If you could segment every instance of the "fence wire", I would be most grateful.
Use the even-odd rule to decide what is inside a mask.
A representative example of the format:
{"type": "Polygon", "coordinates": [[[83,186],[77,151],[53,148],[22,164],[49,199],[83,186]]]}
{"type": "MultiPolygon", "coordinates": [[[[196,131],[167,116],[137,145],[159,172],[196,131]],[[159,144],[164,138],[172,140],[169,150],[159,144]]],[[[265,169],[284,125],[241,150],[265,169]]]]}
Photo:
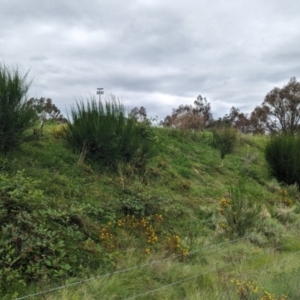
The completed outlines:
{"type": "Polygon", "coordinates": [[[300,250],[295,252],[294,252],[287,258],[284,257],[266,264],[261,267],[245,272],[241,266],[237,266],[235,270],[224,273],[219,285],[216,287],[206,288],[201,290],[196,293],[191,294],[181,300],[198,299],[222,299],[226,299],[264,300],[284,300],[288,299],[293,300],[300,300],[300,250]],[[275,269],[279,269],[281,271],[274,272],[274,265],[276,265],[275,269]],[[294,266],[291,271],[291,262],[294,266]],[[288,273],[284,270],[288,268],[288,273]]]}
{"type": "MultiPolygon", "coordinates": [[[[43,295],[49,293],[67,288],[73,286],[74,286],[96,280],[114,275],[128,272],[133,270],[138,269],[149,266],[153,264],[155,264],[167,261],[172,259],[176,259],[182,256],[181,254],[177,255],[173,255],[163,259],[149,262],[132,267],[100,275],[88,278],[88,279],[79,280],[75,282],[56,287],[42,291],[28,295],[17,298],[14,300],[21,300],[30,298],[43,295]]],[[[225,245],[232,244],[239,241],[248,239],[250,237],[248,236],[240,238],[239,238],[232,240],[226,241],[221,243],[210,245],[206,247],[200,248],[196,250],[190,252],[189,255],[193,255],[200,252],[203,252],[211,250],[212,251],[220,249],[221,247],[225,245]]]]}
{"type": "MultiPolygon", "coordinates": [[[[222,271],[222,277],[218,289],[212,288],[207,288],[198,290],[182,299],[207,299],[208,295],[214,295],[219,299],[241,299],[242,296],[246,299],[257,299],[259,298],[250,298],[251,293],[255,293],[255,288],[263,289],[264,288],[266,292],[273,293],[280,290],[288,297],[291,297],[296,294],[295,287],[300,286],[300,260],[299,251],[294,253],[294,259],[289,262],[285,259],[281,259],[277,262],[267,263],[260,268],[245,272],[244,268],[244,264],[248,261],[267,254],[273,256],[284,247],[295,244],[293,243],[279,247],[271,248],[267,251],[263,251],[257,254],[250,255],[242,260],[238,259],[233,259],[234,255],[229,249],[232,244],[243,240],[247,240],[250,237],[246,237],[213,245],[206,247],[197,249],[189,254],[190,259],[193,260],[192,256],[198,253],[203,253],[210,250],[209,255],[219,251],[227,251],[231,256],[230,262],[223,265],[218,265],[214,267],[185,278],[180,278],[157,288],[148,290],[124,299],[128,300],[133,299],[142,298],[148,296],[155,298],[157,293],[162,290],[179,285],[210,273],[217,274],[222,271]],[[254,288],[253,283],[254,279],[260,276],[271,276],[268,273],[268,266],[281,263],[284,267],[284,261],[287,265],[291,263],[296,267],[299,272],[289,273],[285,274],[284,284],[280,284],[280,277],[284,272],[279,273],[274,275],[276,283],[276,291],[273,292],[272,282],[268,282],[268,286],[259,286],[259,281],[254,288]],[[245,297],[238,294],[243,292],[249,294],[249,298],[245,297]],[[234,270],[224,272],[225,268],[232,268],[233,266],[234,270]],[[289,289],[286,288],[288,282],[289,289]],[[217,296],[218,292],[222,294],[217,296]]],[[[174,255],[164,259],[152,261],[132,267],[78,281],[21,297],[14,300],[21,300],[40,296],[81,284],[86,283],[107,277],[128,272],[156,264],[162,264],[169,260],[181,257],[181,255],[174,255]]],[[[300,291],[298,298],[287,298],[288,299],[300,299],[300,291]]],[[[283,266],[279,270],[284,271],[283,266]]],[[[278,298],[269,298],[273,300],[278,298]]]]}
{"type": "MultiPolygon", "coordinates": [[[[221,266],[216,267],[207,271],[203,272],[197,274],[171,283],[139,294],[132,297],[127,298],[124,300],[130,300],[140,298],[145,296],[156,292],[176,285],[196,278],[207,274],[217,272],[231,266],[235,266],[237,267],[246,262],[254,258],[267,254],[264,252],[259,254],[255,254],[240,261],[239,260],[228,263],[221,266]]],[[[236,284],[237,288],[241,287],[240,294],[242,298],[239,299],[252,299],[247,297],[246,293],[248,292],[250,298],[251,293],[256,291],[256,288],[260,288],[259,287],[256,282],[254,285],[253,280],[247,282],[244,276],[240,276],[244,273],[237,272],[236,276],[230,278],[239,278],[237,279],[230,279],[229,282],[233,284],[236,284]],[[243,279],[241,278],[239,277],[243,277],[243,279]]],[[[279,250],[283,247],[277,247],[276,250],[279,250]]],[[[296,251],[298,252],[294,253],[299,255],[300,251],[296,251]]],[[[270,298],[270,300],[278,300],[274,298],[270,298]]],[[[229,288],[226,286],[228,293],[229,288]]],[[[294,244],[293,242],[289,245],[294,244]]],[[[298,255],[298,259],[300,258],[298,255]]],[[[271,294],[273,293],[267,292],[271,294]]],[[[300,273],[299,278],[300,280],[300,273]]],[[[300,268],[300,263],[299,266],[300,268]]],[[[299,288],[300,290],[300,285],[299,288]]]]}

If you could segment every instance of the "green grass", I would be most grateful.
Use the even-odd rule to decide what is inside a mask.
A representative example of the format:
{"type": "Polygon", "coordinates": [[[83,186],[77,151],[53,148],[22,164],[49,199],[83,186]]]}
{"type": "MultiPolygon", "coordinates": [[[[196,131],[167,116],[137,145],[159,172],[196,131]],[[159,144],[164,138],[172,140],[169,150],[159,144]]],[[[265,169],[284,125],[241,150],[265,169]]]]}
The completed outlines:
{"type": "MultiPolygon", "coordinates": [[[[295,193],[291,196],[293,212],[292,218],[285,217],[284,222],[278,216],[282,211],[281,197],[268,187],[272,179],[269,174],[263,151],[268,137],[260,136],[239,136],[234,152],[226,155],[225,160],[221,160],[219,152],[209,145],[210,133],[188,133],[175,130],[157,128],[153,129],[158,141],[158,155],[150,160],[144,173],[135,172],[128,164],[120,165],[117,171],[91,161],[79,162],[79,153],[71,150],[62,138],[54,134],[58,125],[46,124],[42,138],[29,141],[13,152],[0,156],[0,172],[12,176],[19,170],[25,170],[26,176],[39,180],[38,188],[57,205],[66,205],[80,209],[81,205],[90,205],[90,216],[80,216],[87,228],[93,228],[92,232],[98,232],[112,221],[111,232],[114,236],[115,242],[113,248],[107,248],[97,236],[91,236],[105,254],[110,263],[98,269],[87,269],[83,276],[87,278],[129,268],[149,262],[149,266],[101,278],[43,295],[46,300],[67,299],[124,299],[150,292],[139,299],[220,299],[239,299],[230,280],[234,278],[249,280],[256,278],[258,284],[279,296],[287,290],[277,283],[281,270],[286,281],[294,278],[299,264],[296,253],[299,249],[299,202],[295,193]],[[219,203],[222,198],[229,197],[229,189],[237,184],[242,174],[245,178],[247,189],[247,197],[260,202],[263,208],[262,219],[250,233],[251,237],[234,242],[230,242],[219,224],[223,219],[219,212],[219,203]],[[117,227],[117,221],[124,217],[125,211],[133,211],[150,219],[159,240],[152,245],[147,243],[143,230],[117,227]],[[188,246],[190,254],[185,257],[180,255],[180,250],[170,250],[170,243],[167,237],[171,238],[177,234],[180,238],[181,250],[188,246]],[[164,217],[162,223],[154,222],[153,214],[160,214],[164,217]],[[102,213],[93,213],[93,208],[98,208],[102,213]],[[148,248],[152,251],[148,254],[144,251],[148,248]],[[218,247],[212,245],[226,243],[218,247]],[[150,264],[156,260],[161,262],[150,264]]],[[[32,283],[11,293],[18,292],[20,296],[78,281],[83,277],[78,272],[78,276],[66,276],[58,281],[53,281],[32,283]]],[[[296,284],[290,287],[290,299],[297,299],[297,292],[293,290],[296,284]]]]}

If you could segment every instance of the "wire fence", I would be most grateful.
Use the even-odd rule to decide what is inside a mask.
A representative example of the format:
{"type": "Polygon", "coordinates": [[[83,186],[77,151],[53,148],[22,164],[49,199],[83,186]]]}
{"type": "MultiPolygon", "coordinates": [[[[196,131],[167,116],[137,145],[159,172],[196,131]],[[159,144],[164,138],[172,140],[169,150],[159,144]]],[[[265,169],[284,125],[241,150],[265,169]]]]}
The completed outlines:
{"type": "MultiPolygon", "coordinates": [[[[79,285],[88,282],[118,274],[124,273],[149,266],[153,264],[161,263],[172,259],[176,259],[182,256],[181,254],[179,255],[173,255],[163,259],[159,260],[155,260],[131,267],[104,274],[98,276],[94,276],[87,279],[79,280],[76,281],[69,284],[67,284],[49,289],[28,295],[14,299],[17,300],[21,300],[43,295],[49,293],[67,288],[73,286],[79,285]]],[[[196,250],[190,252],[189,255],[193,255],[200,252],[211,251],[212,251],[216,250],[225,245],[232,244],[242,240],[245,240],[249,238],[248,236],[236,239],[227,241],[221,243],[210,245],[209,246],[200,248],[196,250]]]]}
{"type": "MultiPolygon", "coordinates": [[[[231,299],[232,295],[229,297],[228,293],[238,295],[236,296],[241,296],[240,299],[250,299],[251,294],[255,294],[259,292],[259,287],[258,282],[254,281],[253,276],[246,276],[246,273],[242,272],[241,268],[244,263],[252,259],[256,259],[257,257],[265,255],[265,251],[264,253],[256,254],[249,256],[241,261],[237,260],[214,268],[204,272],[201,272],[190,277],[179,280],[152,290],[147,291],[143,293],[138,294],[132,297],[126,298],[126,300],[130,300],[144,297],[145,296],[156,292],[194,279],[201,276],[211,273],[215,273],[223,278],[219,278],[220,282],[224,282],[224,278],[226,281],[226,289],[227,295],[222,294],[227,298],[224,299],[231,299]],[[235,267],[235,270],[230,272],[224,272],[221,274],[218,272],[229,267],[235,267]],[[233,284],[233,286],[229,287],[229,283],[233,284]],[[234,290],[234,284],[237,287],[234,290]]],[[[258,276],[258,271],[260,272],[260,276],[265,273],[265,270],[271,265],[280,263],[277,261],[270,264],[267,264],[255,271],[256,277],[258,276]]],[[[285,289],[282,295],[286,295],[291,294],[290,290],[285,289]]],[[[297,281],[298,285],[292,285],[300,289],[300,281],[297,281]]],[[[293,254],[298,255],[297,259],[299,260],[300,250],[293,254]]],[[[274,293],[265,291],[271,295],[274,293]]],[[[298,261],[299,267],[300,271],[300,261],[298,261]]],[[[275,249],[280,250],[281,246],[275,249]]],[[[298,278],[300,280],[300,273],[298,278]]],[[[275,298],[270,298],[272,300],[275,298]]],[[[204,291],[199,292],[203,293],[204,291]]]]}
{"type": "Polygon", "coordinates": [[[257,269],[246,272],[238,266],[234,271],[223,273],[218,285],[211,288],[203,289],[196,293],[192,293],[181,300],[196,299],[224,299],[263,300],[285,300],[287,299],[296,300],[300,299],[300,250],[292,253],[288,258],[280,258],[257,269]],[[292,262],[293,267],[290,266],[292,262]]]}
{"type": "MultiPolygon", "coordinates": [[[[249,237],[245,237],[234,240],[212,245],[194,250],[189,255],[189,261],[185,263],[200,269],[198,272],[192,271],[189,277],[179,274],[178,278],[173,278],[168,282],[152,289],[138,288],[136,292],[132,292],[131,296],[120,296],[116,299],[159,299],[165,290],[171,290],[165,293],[171,297],[163,299],[275,299],[300,299],[300,251],[292,251],[287,255],[282,256],[280,253],[286,247],[292,247],[295,242],[282,246],[274,247],[270,247],[264,250],[256,250],[246,254],[236,253],[241,251],[232,245],[241,242],[240,244],[245,246],[249,237]],[[199,256],[211,259],[215,256],[224,256],[224,263],[220,264],[209,264],[202,266],[198,261],[199,256]],[[199,283],[199,278],[202,279],[208,275],[212,278],[211,282],[205,285],[199,283]],[[180,288],[184,295],[176,297],[172,291],[180,288]],[[268,298],[258,298],[263,297],[264,293],[269,293],[268,298]],[[196,284],[191,284],[194,280],[196,284]],[[278,296],[283,298],[274,298],[278,296]],[[193,289],[189,288],[193,285],[193,289]]],[[[174,255],[163,259],[151,261],[131,267],[77,281],[71,283],[17,298],[14,300],[20,300],[32,298],[39,299],[47,294],[60,291],[82,284],[87,284],[94,281],[98,284],[100,288],[104,286],[115,276],[125,276],[123,274],[139,270],[148,267],[152,268],[159,265],[163,268],[168,261],[178,259],[181,255],[174,255]],[[99,284],[97,280],[101,281],[99,284]]],[[[106,299],[110,299],[108,295],[103,294],[101,298],[106,299]]],[[[134,282],[132,282],[132,291],[135,291],[134,282]]]]}

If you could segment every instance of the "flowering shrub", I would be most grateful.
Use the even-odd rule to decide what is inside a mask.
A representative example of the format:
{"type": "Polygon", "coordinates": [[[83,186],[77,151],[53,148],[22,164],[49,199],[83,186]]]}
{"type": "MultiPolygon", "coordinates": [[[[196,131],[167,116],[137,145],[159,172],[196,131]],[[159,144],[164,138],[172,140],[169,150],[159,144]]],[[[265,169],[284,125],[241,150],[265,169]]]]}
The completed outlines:
{"type": "Polygon", "coordinates": [[[160,214],[154,214],[153,216],[143,217],[137,217],[133,215],[127,215],[124,217],[119,219],[115,224],[110,222],[101,228],[100,233],[100,238],[105,248],[109,251],[115,251],[119,246],[120,248],[122,242],[118,235],[118,231],[122,230],[126,234],[138,236],[138,237],[145,245],[145,253],[150,254],[154,246],[156,247],[153,249],[158,249],[158,243],[166,249],[170,253],[180,254],[185,258],[188,254],[188,247],[183,246],[180,237],[177,235],[169,235],[164,239],[161,235],[160,238],[158,232],[163,221],[163,216],[160,214]]]}
{"type": "Polygon", "coordinates": [[[174,253],[179,254],[184,258],[184,257],[188,256],[189,251],[188,253],[189,248],[188,247],[183,245],[181,240],[179,236],[177,235],[167,236],[167,241],[166,248],[170,253],[174,253]]]}
{"type": "Polygon", "coordinates": [[[247,198],[246,193],[245,182],[241,179],[236,187],[232,187],[229,191],[229,198],[223,198],[219,203],[219,212],[223,217],[224,221],[219,222],[218,224],[230,237],[236,236],[241,237],[248,231],[254,228],[261,215],[261,206],[259,203],[247,198]]]}
{"type": "Polygon", "coordinates": [[[282,295],[278,297],[275,296],[275,294],[271,293],[260,287],[259,287],[255,281],[248,281],[250,282],[244,281],[240,281],[234,279],[230,281],[236,286],[236,292],[239,297],[239,299],[244,300],[250,299],[269,300],[287,300],[288,298],[286,295],[282,295]]]}
{"type": "Polygon", "coordinates": [[[287,190],[286,189],[282,189],[280,190],[276,193],[280,196],[281,202],[284,206],[290,207],[292,205],[292,201],[288,196],[287,190]]]}
{"type": "Polygon", "coordinates": [[[45,197],[42,190],[37,188],[39,183],[26,176],[20,171],[13,178],[0,173],[0,298],[9,291],[21,289],[24,285],[36,281],[45,281],[59,279],[71,276],[78,276],[83,269],[91,267],[87,264],[93,260],[93,265],[103,264],[106,257],[97,245],[97,240],[92,238],[92,232],[81,217],[82,206],[78,207],[74,205],[67,209],[45,197]]]}

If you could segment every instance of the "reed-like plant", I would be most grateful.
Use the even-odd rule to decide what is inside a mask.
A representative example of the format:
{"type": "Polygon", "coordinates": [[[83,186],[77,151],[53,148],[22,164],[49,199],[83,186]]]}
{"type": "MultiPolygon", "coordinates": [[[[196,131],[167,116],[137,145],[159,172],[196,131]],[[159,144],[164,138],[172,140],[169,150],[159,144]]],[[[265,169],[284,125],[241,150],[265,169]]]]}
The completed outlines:
{"type": "Polygon", "coordinates": [[[66,130],[66,138],[70,145],[86,154],[86,157],[103,164],[115,167],[120,163],[133,163],[138,166],[145,166],[149,158],[155,154],[153,142],[149,136],[145,136],[141,133],[139,124],[132,118],[128,118],[126,112],[125,107],[113,95],[105,101],[96,101],[93,97],[86,102],[82,100],[76,102],[76,106],[71,108],[71,117],[66,130]]]}
{"type": "Polygon", "coordinates": [[[24,134],[25,130],[33,126],[36,120],[36,114],[32,108],[27,103],[26,95],[31,83],[27,81],[27,77],[28,73],[21,75],[17,69],[11,69],[4,65],[0,65],[0,152],[8,152],[20,144],[24,139],[24,134]]]}
{"type": "Polygon", "coordinates": [[[211,143],[212,147],[213,147],[219,150],[220,152],[221,159],[225,159],[225,155],[232,153],[237,142],[237,136],[238,136],[236,128],[232,128],[225,126],[222,127],[212,128],[212,139],[211,143]]]}
{"type": "Polygon", "coordinates": [[[228,236],[233,237],[241,237],[250,232],[258,225],[261,218],[261,212],[262,208],[261,203],[255,200],[251,199],[247,193],[245,181],[243,177],[239,179],[238,185],[230,187],[229,192],[229,198],[224,198],[219,202],[220,207],[219,211],[221,215],[223,215],[226,221],[225,223],[221,222],[219,224],[225,231],[228,236]]]}
{"type": "Polygon", "coordinates": [[[283,182],[287,184],[296,184],[300,185],[300,137],[298,136],[282,134],[278,136],[272,137],[266,145],[265,150],[265,157],[268,164],[271,175],[275,177],[279,182],[283,182]]]}

